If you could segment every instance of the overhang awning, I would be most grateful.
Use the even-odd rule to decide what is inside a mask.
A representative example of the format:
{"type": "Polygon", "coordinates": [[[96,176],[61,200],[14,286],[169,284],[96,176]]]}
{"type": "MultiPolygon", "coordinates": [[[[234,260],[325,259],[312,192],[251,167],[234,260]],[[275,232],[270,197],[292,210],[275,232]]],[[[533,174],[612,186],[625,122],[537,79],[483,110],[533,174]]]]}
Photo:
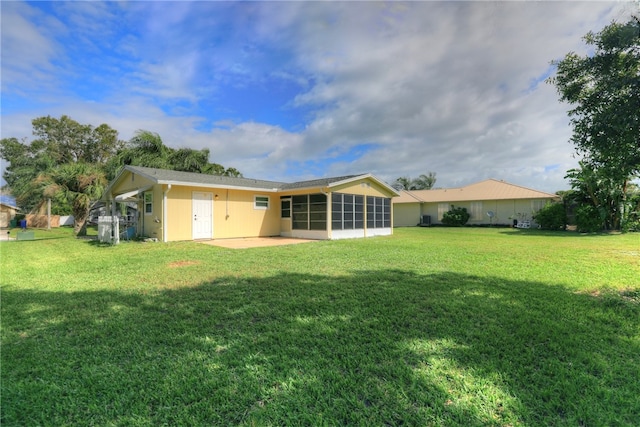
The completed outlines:
{"type": "Polygon", "coordinates": [[[120,202],[124,202],[128,200],[129,199],[135,199],[134,195],[135,196],[151,188],[151,186],[148,186],[141,188],[127,192],[120,194],[115,197],[115,201],[120,202]]]}

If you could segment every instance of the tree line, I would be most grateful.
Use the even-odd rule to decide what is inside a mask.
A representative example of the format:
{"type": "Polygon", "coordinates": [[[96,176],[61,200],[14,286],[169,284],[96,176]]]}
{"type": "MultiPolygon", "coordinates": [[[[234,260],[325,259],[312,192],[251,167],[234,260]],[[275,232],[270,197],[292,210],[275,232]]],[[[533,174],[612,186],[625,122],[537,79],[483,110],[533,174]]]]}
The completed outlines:
{"type": "Polygon", "coordinates": [[[96,127],[86,124],[81,124],[64,114],[59,119],[48,116],[32,120],[34,139],[30,141],[13,137],[0,139],[0,157],[11,163],[2,172],[6,185],[22,210],[28,212],[40,210],[48,198],[52,201],[52,214],[72,214],[74,218],[74,232],[77,236],[86,234],[86,224],[92,204],[101,197],[108,183],[127,165],[141,166],[225,176],[243,176],[238,170],[209,162],[210,151],[206,149],[199,150],[187,148],[174,149],[165,145],[158,134],[141,129],[128,141],[119,140],[117,131],[105,123],[96,127]]]}

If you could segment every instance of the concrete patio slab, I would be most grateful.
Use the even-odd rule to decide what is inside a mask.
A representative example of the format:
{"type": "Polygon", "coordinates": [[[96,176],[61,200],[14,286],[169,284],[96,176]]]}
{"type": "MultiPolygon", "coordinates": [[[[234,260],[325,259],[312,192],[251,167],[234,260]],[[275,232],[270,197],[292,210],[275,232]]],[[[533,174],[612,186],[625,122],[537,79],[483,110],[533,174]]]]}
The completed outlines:
{"type": "Polygon", "coordinates": [[[241,238],[221,239],[207,240],[198,242],[215,246],[233,249],[242,249],[258,247],[280,246],[312,242],[317,240],[282,237],[277,236],[275,237],[261,237],[241,238]]]}

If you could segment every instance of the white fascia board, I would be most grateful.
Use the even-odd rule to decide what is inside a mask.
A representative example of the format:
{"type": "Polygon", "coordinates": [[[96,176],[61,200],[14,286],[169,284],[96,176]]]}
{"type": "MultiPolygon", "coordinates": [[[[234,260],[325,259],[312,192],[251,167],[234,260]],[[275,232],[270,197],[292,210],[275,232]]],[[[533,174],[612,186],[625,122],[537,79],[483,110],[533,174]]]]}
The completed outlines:
{"type": "Polygon", "coordinates": [[[174,181],[163,181],[158,181],[158,184],[168,184],[182,186],[196,187],[200,188],[221,189],[242,190],[246,191],[263,192],[276,192],[281,191],[277,188],[270,188],[250,187],[227,185],[221,185],[201,183],[186,182],[174,181]]]}

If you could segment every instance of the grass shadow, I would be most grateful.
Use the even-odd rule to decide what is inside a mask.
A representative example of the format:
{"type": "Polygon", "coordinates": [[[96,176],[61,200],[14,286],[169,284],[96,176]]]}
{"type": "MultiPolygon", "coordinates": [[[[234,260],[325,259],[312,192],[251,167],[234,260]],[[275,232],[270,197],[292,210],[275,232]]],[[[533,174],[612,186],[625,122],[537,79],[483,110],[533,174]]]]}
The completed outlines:
{"type": "Polygon", "coordinates": [[[2,425],[79,424],[149,425],[401,425],[632,425],[640,412],[640,376],[638,368],[638,305],[620,298],[577,294],[560,287],[525,281],[449,273],[424,275],[394,270],[355,272],[341,276],[282,273],[268,278],[223,277],[195,287],[148,291],[45,292],[2,288],[2,425]]]}

